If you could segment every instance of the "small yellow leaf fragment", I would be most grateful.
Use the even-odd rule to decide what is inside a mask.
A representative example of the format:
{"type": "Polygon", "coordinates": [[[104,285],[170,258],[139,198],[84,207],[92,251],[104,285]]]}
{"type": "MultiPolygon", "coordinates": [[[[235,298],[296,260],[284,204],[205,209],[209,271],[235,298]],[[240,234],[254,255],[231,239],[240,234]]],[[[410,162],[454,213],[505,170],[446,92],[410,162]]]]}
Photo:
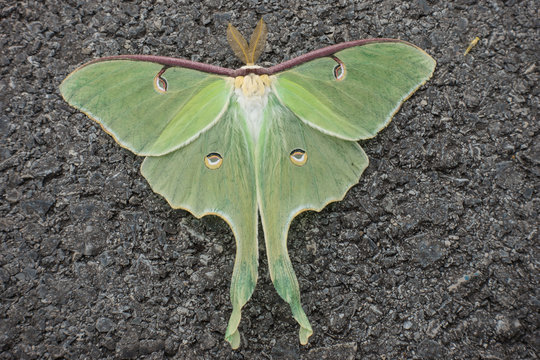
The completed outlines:
{"type": "Polygon", "coordinates": [[[474,46],[478,43],[480,39],[479,37],[475,37],[470,43],[463,55],[465,55],[464,56],[468,54],[474,46]]]}

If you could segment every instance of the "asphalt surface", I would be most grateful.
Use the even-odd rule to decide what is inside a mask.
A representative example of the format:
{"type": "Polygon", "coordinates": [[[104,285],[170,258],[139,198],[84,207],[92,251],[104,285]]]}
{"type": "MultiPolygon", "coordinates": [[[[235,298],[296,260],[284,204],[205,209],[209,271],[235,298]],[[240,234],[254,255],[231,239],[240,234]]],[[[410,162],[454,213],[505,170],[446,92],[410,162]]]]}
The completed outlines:
{"type": "Polygon", "coordinates": [[[0,17],[0,359],[135,359],[537,359],[539,346],[539,200],[540,152],[538,112],[538,2],[534,1],[337,1],[188,1],[47,1],[2,1],[0,17]],[[269,66],[321,47],[349,40],[377,37],[401,38],[422,47],[439,62],[433,78],[405,103],[390,125],[375,138],[361,143],[372,163],[342,202],[331,204],[320,213],[306,212],[293,221],[289,234],[289,250],[300,284],[304,308],[315,331],[307,347],[298,344],[298,326],[270,283],[264,249],[261,245],[259,279],[255,293],[243,312],[241,348],[233,352],[223,338],[230,312],[229,287],[235,251],[233,235],[225,222],[215,217],[197,219],[184,211],[170,209],[165,200],[153,192],[138,171],[142,159],[119,147],[99,126],[63,102],[57,86],[74,68],[96,57],[123,54],[149,54],[180,57],[232,68],[241,66],[226,43],[226,28],[229,20],[247,36],[262,15],[269,27],[269,38],[260,65],[269,66]],[[481,39],[466,57],[463,52],[476,36],[481,39]]]}

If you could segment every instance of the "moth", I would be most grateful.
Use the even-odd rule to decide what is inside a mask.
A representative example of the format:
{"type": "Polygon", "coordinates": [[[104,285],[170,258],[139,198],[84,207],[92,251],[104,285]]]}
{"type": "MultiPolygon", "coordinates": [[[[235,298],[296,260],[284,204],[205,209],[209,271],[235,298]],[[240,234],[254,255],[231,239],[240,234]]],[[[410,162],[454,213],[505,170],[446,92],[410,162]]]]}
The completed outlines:
{"type": "Polygon", "coordinates": [[[258,253],[258,214],[261,218],[271,279],[278,293],[290,306],[294,318],[300,326],[299,335],[301,344],[306,344],[313,331],[301,304],[299,286],[287,250],[287,236],[290,223],[300,213],[308,210],[319,211],[331,202],[340,201],[359,178],[368,164],[368,158],[357,141],[373,137],[388,124],[403,102],[432,76],[436,63],[426,52],[408,42],[392,39],[371,39],[346,42],[320,49],[267,68],[254,65],[266,45],[267,25],[260,19],[248,43],[234,26],[228,25],[227,39],[237,57],[246,65],[236,70],[177,58],[141,55],[123,55],[100,58],[79,67],[62,82],[60,90],[64,100],[97,122],[121,146],[144,158],[140,171],[155,192],[162,195],[172,207],[187,210],[198,218],[210,214],[223,218],[231,228],[236,241],[236,254],[230,290],[232,310],[225,337],[234,349],[240,345],[239,326],[242,308],[252,295],[257,281],[258,253]]]}

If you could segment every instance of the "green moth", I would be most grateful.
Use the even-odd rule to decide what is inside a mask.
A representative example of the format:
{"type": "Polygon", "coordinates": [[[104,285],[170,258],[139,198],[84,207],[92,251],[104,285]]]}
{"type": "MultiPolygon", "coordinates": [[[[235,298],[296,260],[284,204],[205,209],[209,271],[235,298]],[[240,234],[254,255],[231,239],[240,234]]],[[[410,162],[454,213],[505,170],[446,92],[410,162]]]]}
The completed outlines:
{"type": "Polygon", "coordinates": [[[261,217],[271,279],[278,293],[290,306],[293,316],[300,325],[300,343],[306,344],[313,331],[301,305],[299,287],[287,250],[287,236],[290,223],[299,213],[309,210],[319,211],[331,202],[341,200],[358,179],[368,164],[368,158],[356,141],[373,137],[388,124],[403,102],[432,76],[436,63],[430,56],[417,47],[401,40],[373,39],[346,42],[317,50],[269,68],[253,65],[264,49],[267,32],[265,24],[261,18],[248,44],[236,28],[229,24],[227,37],[235,53],[246,65],[238,69],[230,69],[169,57],[134,55],[111,56],[92,61],[76,69],[60,85],[61,94],[67,102],[93,119],[122,146],[145,158],[140,169],[153,190],[163,196],[173,208],[185,209],[197,217],[213,214],[222,218],[230,225],[236,240],[236,257],[232,277],[230,295],[233,308],[225,337],[234,349],[240,345],[239,325],[242,308],[252,295],[257,279],[258,255],[258,213],[261,217]]]}

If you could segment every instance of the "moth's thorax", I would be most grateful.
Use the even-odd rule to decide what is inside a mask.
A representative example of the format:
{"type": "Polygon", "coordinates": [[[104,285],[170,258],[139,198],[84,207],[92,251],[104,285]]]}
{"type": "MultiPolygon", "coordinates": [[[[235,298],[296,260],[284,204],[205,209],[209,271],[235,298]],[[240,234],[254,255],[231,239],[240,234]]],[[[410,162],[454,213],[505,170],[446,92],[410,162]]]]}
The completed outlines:
{"type": "Polygon", "coordinates": [[[267,75],[263,75],[249,74],[245,76],[237,76],[234,81],[235,89],[241,89],[245,97],[260,96],[264,95],[269,87],[270,87],[271,81],[270,77],[267,75]]]}
{"type": "Polygon", "coordinates": [[[268,94],[271,90],[271,84],[274,78],[266,75],[249,74],[245,76],[239,76],[234,79],[234,83],[235,95],[242,110],[249,130],[253,140],[256,144],[258,138],[263,118],[263,111],[266,106],[268,99],[268,94]]]}

